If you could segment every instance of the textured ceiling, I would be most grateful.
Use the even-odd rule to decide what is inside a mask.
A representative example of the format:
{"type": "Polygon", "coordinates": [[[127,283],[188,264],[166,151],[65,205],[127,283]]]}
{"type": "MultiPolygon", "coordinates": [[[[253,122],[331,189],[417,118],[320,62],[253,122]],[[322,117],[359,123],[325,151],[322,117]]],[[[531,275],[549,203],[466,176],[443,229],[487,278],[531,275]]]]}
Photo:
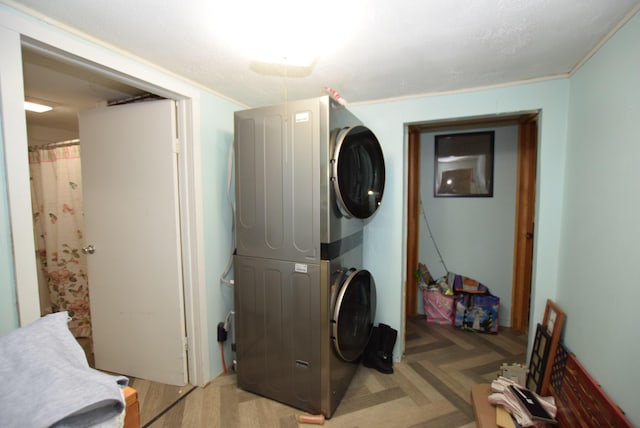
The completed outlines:
{"type": "MultiPolygon", "coordinates": [[[[273,69],[253,62],[238,50],[235,43],[241,35],[250,33],[265,11],[245,0],[235,0],[231,3],[200,0],[181,1],[133,0],[92,1],[82,0],[21,0],[4,2],[15,8],[63,25],[144,59],[249,107],[279,103],[286,99],[300,99],[320,95],[324,86],[334,87],[349,102],[355,103],[462,90],[565,75],[579,65],[607,35],[639,8],[640,0],[341,0],[345,6],[328,7],[330,1],[301,3],[308,7],[324,5],[314,13],[324,18],[319,28],[279,17],[285,14],[277,7],[282,1],[262,2],[279,12],[262,34],[273,28],[290,28],[289,39],[307,42],[310,35],[319,33],[332,44],[311,66],[303,69],[288,68],[285,78],[281,68],[273,69]],[[231,16],[226,15],[230,3],[240,11],[231,16]],[[240,23],[224,27],[232,17],[241,17],[240,23]]],[[[253,36],[256,42],[262,37],[253,36]]]]}

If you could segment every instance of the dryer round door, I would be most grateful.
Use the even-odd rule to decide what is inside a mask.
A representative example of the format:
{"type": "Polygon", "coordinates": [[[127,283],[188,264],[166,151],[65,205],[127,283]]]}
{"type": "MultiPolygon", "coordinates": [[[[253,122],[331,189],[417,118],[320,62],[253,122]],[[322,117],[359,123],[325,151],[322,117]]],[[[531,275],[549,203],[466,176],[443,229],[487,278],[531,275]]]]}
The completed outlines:
{"type": "Polygon", "coordinates": [[[381,203],[385,182],[385,169],[383,153],[378,140],[371,130],[362,125],[343,129],[338,132],[336,139],[332,162],[333,162],[332,180],[338,206],[342,214],[349,218],[353,217],[363,219],[370,217],[374,213],[381,203]]]}
{"type": "Polygon", "coordinates": [[[376,296],[375,285],[372,275],[366,270],[351,269],[345,275],[345,279],[339,291],[333,308],[332,329],[332,338],[336,352],[344,361],[353,362],[361,356],[367,344],[374,321],[376,305],[376,296]]]}

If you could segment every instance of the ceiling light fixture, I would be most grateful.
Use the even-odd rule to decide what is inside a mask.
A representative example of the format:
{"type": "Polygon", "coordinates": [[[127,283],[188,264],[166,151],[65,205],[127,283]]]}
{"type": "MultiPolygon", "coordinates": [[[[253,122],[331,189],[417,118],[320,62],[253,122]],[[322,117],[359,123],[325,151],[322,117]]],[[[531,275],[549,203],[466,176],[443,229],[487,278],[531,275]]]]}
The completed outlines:
{"type": "Polygon", "coordinates": [[[46,112],[52,110],[52,107],[44,105],[26,101],[24,101],[24,109],[28,111],[36,112],[37,113],[41,113],[46,112]]]}
{"type": "Polygon", "coordinates": [[[339,0],[326,0],[322,2],[313,2],[297,0],[274,0],[267,2],[263,0],[238,0],[223,3],[216,7],[212,27],[216,37],[224,39],[231,48],[247,59],[259,63],[307,68],[313,67],[317,59],[332,50],[344,46],[358,29],[362,15],[362,0],[351,0],[346,2],[339,0]]]}

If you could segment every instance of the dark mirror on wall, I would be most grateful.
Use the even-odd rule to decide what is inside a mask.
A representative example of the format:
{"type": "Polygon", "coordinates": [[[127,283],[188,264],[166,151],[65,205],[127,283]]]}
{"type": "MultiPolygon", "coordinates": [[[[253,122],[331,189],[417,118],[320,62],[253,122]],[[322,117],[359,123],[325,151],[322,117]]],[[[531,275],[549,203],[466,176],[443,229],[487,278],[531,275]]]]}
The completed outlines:
{"type": "Polygon", "coordinates": [[[435,135],[435,180],[434,197],[493,197],[493,181],[494,131],[484,131],[467,133],[435,135]]]}

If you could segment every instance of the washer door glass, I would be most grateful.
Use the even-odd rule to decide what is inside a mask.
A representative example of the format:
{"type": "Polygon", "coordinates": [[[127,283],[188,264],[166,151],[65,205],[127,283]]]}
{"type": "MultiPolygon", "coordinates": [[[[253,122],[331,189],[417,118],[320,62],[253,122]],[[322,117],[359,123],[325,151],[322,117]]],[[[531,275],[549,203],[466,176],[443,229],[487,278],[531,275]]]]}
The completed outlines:
{"type": "Polygon", "coordinates": [[[375,317],[376,299],[375,283],[371,274],[365,270],[352,269],[347,272],[346,277],[338,293],[333,310],[332,327],[332,339],[337,353],[344,361],[353,362],[361,356],[368,342],[375,317]]]}
{"type": "Polygon", "coordinates": [[[333,161],[333,175],[332,179],[339,209],[343,215],[349,218],[353,217],[365,219],[371,216],[381,203],[385,182],[385,168],[383,154],[379,142],[373,132],[362,125],[341,130],[337,135],[333,161]]]}

